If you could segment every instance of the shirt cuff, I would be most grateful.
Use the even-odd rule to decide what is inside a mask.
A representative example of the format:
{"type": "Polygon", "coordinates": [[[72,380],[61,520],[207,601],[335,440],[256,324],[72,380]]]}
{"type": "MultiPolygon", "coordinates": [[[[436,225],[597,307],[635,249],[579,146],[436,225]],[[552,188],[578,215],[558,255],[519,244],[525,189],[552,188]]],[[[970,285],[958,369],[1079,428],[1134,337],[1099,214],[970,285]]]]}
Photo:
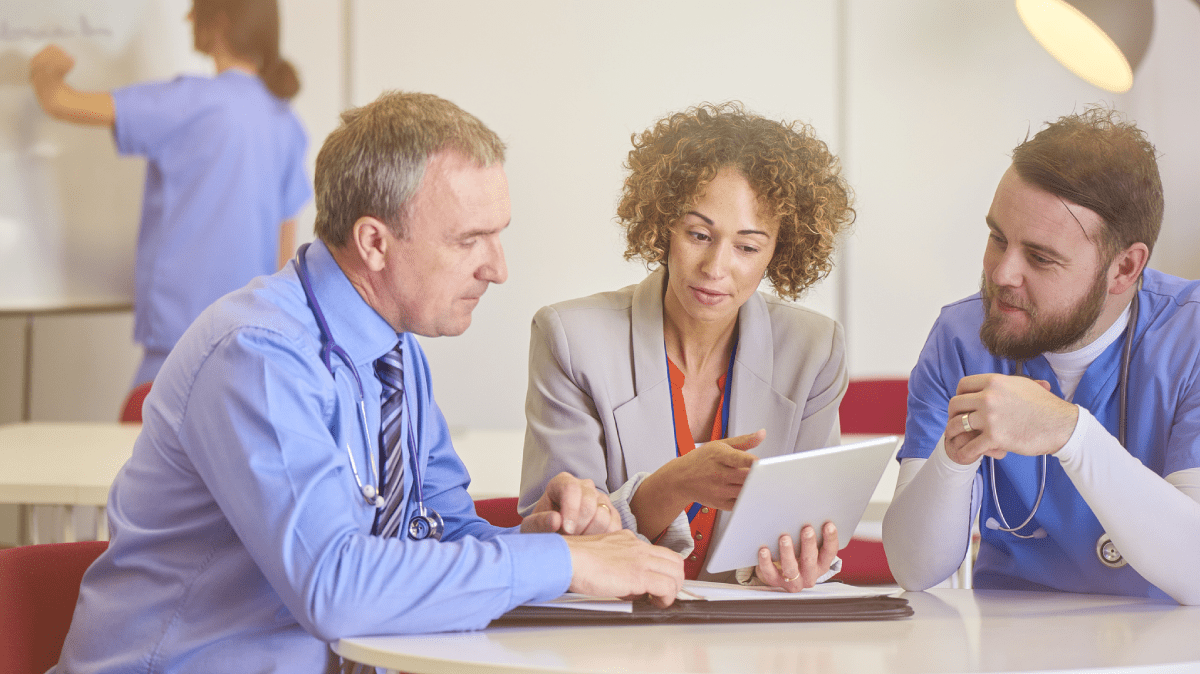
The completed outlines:
{"type": "Polygon", "coordinates": [[[637,490],[650,473],[640,472],[631,477],[626,483],[608,496],[621,519],[623,528],[630,530],[640,539],[674,551],[685,557],[691,554],[694,548],[694,542],[691,535],[690,525],[685,512],[681,512],[658,538],[657,541],[651,541],[639,533],[636,518],[630,509],[629,504],[637,490]]]}
{"type": "Polygon", "coordinates": [[[515,535],[497,536],[494,540],[506,549],[511,562],[512,581],[511,607],[527,603],[549,601],[559,597],[569,589],[573,573],[570,551],[563,537],[557,534],[519,534],[515,535]]]}
{"type": "Polygon", "coordinates": [[[1099,426],[1101,431],[1107,434],[1107,429],[1103,428],[1090,412],[1081,406],[1076,405],[1078,412],[1077,421],[1069,439],[1054,455],[1066,466],[1079,459],[1081,449],[1085,443],[1086,437],[1093,426],[1099,426]]]}
{"type": "Polygon", "coordinates": [[[929,458],[933,462],[939,476],[945,479],[953,475],[957,475],[961,481],[965,481],[968,475],[972,481],[982,461],[982,455],[971,463],[965,465],[957,463],[949,457],[944,445],[945,439],[941,438],[929,458]]]}

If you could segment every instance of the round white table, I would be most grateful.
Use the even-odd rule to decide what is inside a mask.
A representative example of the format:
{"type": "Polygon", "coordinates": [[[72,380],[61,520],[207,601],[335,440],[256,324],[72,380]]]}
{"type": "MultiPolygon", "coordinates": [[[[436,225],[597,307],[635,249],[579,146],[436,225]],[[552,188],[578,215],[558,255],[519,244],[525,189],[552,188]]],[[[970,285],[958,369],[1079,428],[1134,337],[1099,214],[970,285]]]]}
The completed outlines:
{"type": "Polygon", "coordinates": [[[627,672],[668,673],[735,673],[846,674],[1018,672],[1099,672],[1128,674],[1200,672],[1200,607],[1184,607],[1135,598],[1091,595],[950,589],[940,589],[904,594],[916,612],[912,618],[900,621],[780,624],[738,624],[528,628],[497,628],[471,633],[367,637],[341,640],[334,649],[345,658],[393,670],[425,674],[470,674],[530,672],[571,674],[627,672]]]}

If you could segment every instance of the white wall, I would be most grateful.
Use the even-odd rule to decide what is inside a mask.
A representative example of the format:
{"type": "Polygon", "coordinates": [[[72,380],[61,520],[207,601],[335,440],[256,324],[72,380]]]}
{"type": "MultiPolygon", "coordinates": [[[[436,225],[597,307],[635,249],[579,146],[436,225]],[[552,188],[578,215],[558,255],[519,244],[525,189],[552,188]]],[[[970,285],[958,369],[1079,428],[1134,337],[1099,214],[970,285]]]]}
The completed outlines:
{"type": "MultiPolygon", "coordinates": [[[[606,2],[452,0],[433,3],[414,0],[283,0],[284,52],[300,70],[304,89],[294,103],[312,138],[310,161],[345,103],[363,104],[387,88],[426,90],[452,99],[496,129],[507,142],[515,221],[505,237],[511,281],[490,291],[476,311],[473,327],[461,338],[426,340],[439,399],[452,426],[517,429],[521,427],[529,319],[540,305],[634,282],[644,275],[640,266],[622,262],[619,233],[612,219],[630,136],[664,114],[699,102],[738,98],[760,114],[809,121],[843,158],[858,198],[859,218],[838,273],[803,301],[847,323],[852,375],[907,374],[939,306],[976,290],[984,239],[983,217],[1012,147],[1045,121],[1100,100],[1113,102],[1137,120],[1158,146],[1167,199],[1166,222],[1151,265],[1187,277],[1200,278],[1200,192],[1200,135],[1193,120],[1200,105],[1200,8],[1190,0],[1158,0],[1156,34],[1131,92],[1113,97],[1073,77],[1040,48],[1022,27],[1011,2],[995,0],[863,0],[606,2]],[[838,305],[838,284],[844,284],[846,305],[838,305]]],[[[39,324],[35,346],[34,419],[113,420],[139,354],[129,342],[129,316],[51,319],[39,324]]],[[[133,256],[129,211],[141,196],[137,190],[92,202],[96,222],[120,221],[122,226],[87,234],[86,244],[107,255],[133,256]]],[[[0,318],[0,423],[19,416],[23,322],[0,318]]],[[[138,49],[168,51],[183,64],[188,49],[184,0],[109,0],[96,6],[146,5],[168,29],[138,49]]],[[[22,62],[36,45],[0,43],[0,104],[31,115],[32,96],[20,78],[22,62]]],[[[124,287],[130,270],[108,268],[96,284],[124,287]]],[[[140,173],[136,160],[116,160],[114,171],[140,173]]],[[[101,153],[110,141],[98,131],[87,140],[101,153]]],[[[303,214],[300,239],[310,238],[311,208],[303,214]]],[[[87,247],[71,259],[86,273],[87,247]]]]}
{"type": "MultiPolygon", "coordinates": [[[[848,328],[852,374],[906,374],[940,305],[975,290],[984,238],[981,220],[1012,146],[1046,120],[1095,101],[1111,101],[1135,117],[1159,147],[1167,201],[1166,221],[1153,265],[1188,278],[1200,276],[1199,192],[1192,187],[1200,170],[1200,136],[1192,123],[1200,92],[1194,68],[1200,57],[1200,9],[1190,0],[1158,0],[1156,34],[1131,93],[1113,97],[1071,76],[1030,38],[1009,2],[970,0],[752,2],[734,6],[719,2],[604,3],[358,0],[284,0],[284,53],[297,64],[305,87],[294,103],[313,140],[309,163],[344,103],[364,104],[385,88],[427,89],[456,101],[495,127],[509,143],[515,222],[505,238],[512,272],[509,283],[491,290],[465,337],[426,341],[437,375],[438,394],[453,424],[477,427],[520,427],[529,316],[545,303],[635,282],[642,267],[621,261],[619,232],[611,220],[630,136],[663,114],[700,101],[739,98],[762,114],[806,120],[842,155],[858,197],[859,218],[838,272],[804,301],[842,320],[848,328]],[[838,283],[844,284],[846,305],[836,303],[838,283]]],[[[106,317],[49,320],[35,338],[34,418],[110,420],[139,354],[129,342],[129,318],[106,317]],[[63,344],[75,347],[67,359],[56,355],[63,344]]],[[[129,194],[85,197],[96,221],[121,223],[83,236],[92,248],[132,258],[134,188],[129,194]]],[[[22,322],[1,318],[0,421],[20,414],[22,322]]],[[[169,60],[187,69],[186,0],[150,4],[163,30],[139,41],[135,50],[173,54],[169,60]]],[[[34,104],[18,72],[38,44],[0,43],[0,95],[11,115],[34,104]]],[[[124,287],[129,269],[108,269],[99,286],[124,287]]],[[[310,238],[311,206],[302,216],[301,240],[310,238]]],[[[111,144],[105,133],[93,131],[87,142],[111,144]]],[[[66,126],[35,119],[39,128],[66,126]]]]}
{"type": "MultiPolygon", "coordinates": [[[[824,139],[833,142],[837,121],[834,99],[834,3],[828,0],[766,2],[735,6],[721,0],[583,3],[543,0],[514,3],[358,0],[354,16],[354,103],[364,104],[386,89],[430,91],[452,100],[493,127],[510,146],[506,168],[511,187],[514,222],[504,236],[511,280],[490,289],[474,314],[473,327],[459,338],[422,340],[433,370],[436,393],[450,424],[490,428],[522,428],[530,318],[541,305],[635,283],[646,275],[643,265],[622,261],[623,247],[614,215],[631,134],[645,129],[663,115],[701,102],[739,99],[760,114],[812,123],[824,139]]],[[[806,300],[821,311],[832,311],[831,294],[819,291],[806,300]]]]}
{"type": "Polygon", "coordinates": [[[1187,0],[1159,0],[1157,32],[1131,91],[1121,95],[1108,94],[1076,78],[1044,51],[1025,30],[1011,3],[988,0],[920,0],[901,3],[850,1],[847,144],[845,157],[859,197],[859,220],[844,273],[849,282],[850,310],[846,318],[852,374],[908,374],[941,305],[977,291],[986,236],[984,218],[999,178],[1008,165],[1012,148],[1047,121],[1097,102],[1111,103],[1134,118],[1157,145],[1166,196],[1166,220],[1151,265],[1188,278],[1200,277],[1197,222],[1200,218],[1200,199],[1194,186],[1200,167],[1200,136],[1193,121],[1200,98],[1200,81],[1193,70],[1200,61],[1200,8],[1187,0]]]}

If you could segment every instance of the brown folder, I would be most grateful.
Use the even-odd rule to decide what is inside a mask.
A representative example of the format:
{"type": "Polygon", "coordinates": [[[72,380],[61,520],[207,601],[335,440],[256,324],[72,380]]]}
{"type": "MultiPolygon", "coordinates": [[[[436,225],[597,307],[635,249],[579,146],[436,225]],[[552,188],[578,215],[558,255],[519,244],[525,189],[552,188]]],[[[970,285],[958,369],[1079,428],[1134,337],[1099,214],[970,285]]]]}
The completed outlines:
{"type": "Polygon", "coordinates": [[[666,608],[657,608],[647,599],[634,600],[631,612],[598,611],[558,606],[519,606],[493,621],[489,626],[563,626],[674,623],[745,623],[770,622],[870,621],[903,619],[914,615],[907,599],[880,594],[879,596],[799,599],[745,600],[678,600],[666,608]]]}

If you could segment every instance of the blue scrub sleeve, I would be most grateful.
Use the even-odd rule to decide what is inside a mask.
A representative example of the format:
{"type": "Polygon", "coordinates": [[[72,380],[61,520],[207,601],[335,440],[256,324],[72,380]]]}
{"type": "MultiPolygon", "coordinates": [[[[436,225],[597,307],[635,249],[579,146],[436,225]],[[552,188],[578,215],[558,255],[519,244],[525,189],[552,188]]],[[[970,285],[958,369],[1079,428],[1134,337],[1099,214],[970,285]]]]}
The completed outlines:
{"type": "Polygon", "coordinates": [[[945,318],[944,313],[935,323],[909,378],[906,429],[904,441],[897,458],[929,458],[945,430],[948,419],[948,403],[964,373],[963,365],[956,359],[952,348],[944,348],[943,342],[949,333],[944,324],[945,318]]]}
{"type": "Polygon", "coordinates": [[[281,212],[285,214],[285,218],[290,219],[296,217],[313,195],[312,183],[307,174],[305,167],[306,163],[305,159],[308,141],[305,133],[298,123],[294,125],[297,141],[291,144],[282,187],[281,199],[282,207],[281,212]]]}
{"type": "Polygon", "coordinates": [[[123,155],[135,155],[154,158],[157,150],[166,146],[169,138],[187,121],[195,106],[195,90],[189,78],[181,76],[167,82],[147,82],[116,89],[112,93],[115,114],[114,137],[118,152],[123,155]]]}

